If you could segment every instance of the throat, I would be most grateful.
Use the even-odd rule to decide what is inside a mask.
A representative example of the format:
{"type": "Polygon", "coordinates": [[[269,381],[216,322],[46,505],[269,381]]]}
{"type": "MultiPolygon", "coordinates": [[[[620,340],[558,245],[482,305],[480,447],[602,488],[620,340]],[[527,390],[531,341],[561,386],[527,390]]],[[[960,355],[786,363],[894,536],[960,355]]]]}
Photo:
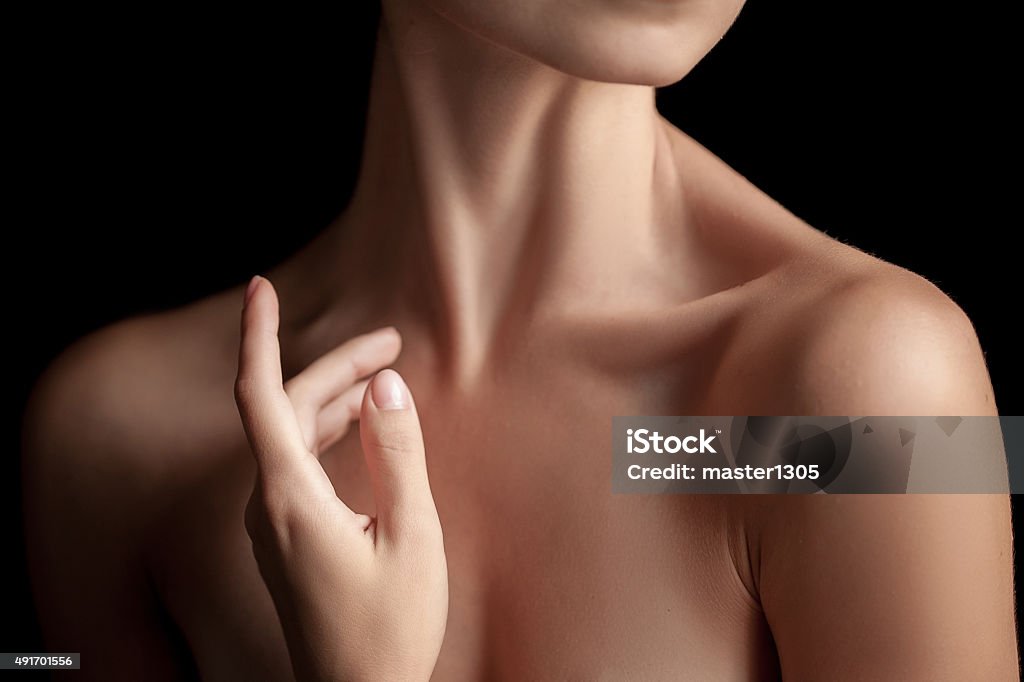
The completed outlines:
{"type": "Polygon", "coordinates": [[[573,77],[489,42],[417,4],[399,9],[385,7],[376,48],[363,161],[354,197],[336,230],[348,274],[387,292],[430,330],[443,365],[456,375],[467,378],[480,370],[506,328],[556,307],[599,299],[665,250],[666,232],[682,216],[667,124],[657,114],[652,87],[594,82],[573,77]]]}

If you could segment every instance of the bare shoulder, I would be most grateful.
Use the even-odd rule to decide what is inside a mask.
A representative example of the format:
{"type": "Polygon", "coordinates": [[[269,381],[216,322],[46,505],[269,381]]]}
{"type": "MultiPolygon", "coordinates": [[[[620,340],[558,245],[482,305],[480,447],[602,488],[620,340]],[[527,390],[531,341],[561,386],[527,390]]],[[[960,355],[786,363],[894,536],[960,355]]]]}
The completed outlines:
{"type": "MultiPolygon", "coordinates": [[[[94,515],[110,513],[122,524],[134,517],[114,514],[128,504],[138,511],[159,498],[153,494],[165,483],[168,471],[187,472],[191,455],[204,443],[215,443],[220,429],[233,427],[231,393],[233,350],[237,345],[237,325],[224,292],[173,310],[130,318],[101,329],[76,342],[53,361],[38,380],[27,405],[23,428],[23,460],[27,500],[31,505],[59,498],[64,506],[76,503],[94,515]]],[[[39,510],[49,514],[53,504],[39,510]]]]}
{"type": "Polygon", "coordinates": [[[78,457],[88,457],[89,467],[124,466],[126,458],[143,465],[148,454],[177,450],[186,444],[181,427],[185,424],[200,428],[210,423],[210,410],[219,402],[216,398],[226,384],[229,399],[237,336],[237,305],[229,305],[230,292],[224,292],[172,310],[130,318],[96,331],[73,344],[50,364],[38,381],[29,400],[24,427],[26,452],[58,456],[63,464],[71,464],[78,457]]]}
{"type": "Polygon", "coordinates": [[[236,306],[229,306],[225,294],[218,294],[176,309],[126,319],[87,335],[60,354],[37,381],[27,406],[23,426],[23,466],[27,517],[39,533],[68,536],[68,527],[87,523],[93,536],[101,529],[110,534],[144,533],[141,526],[169,496],[168,492],[176,481],[182,484],[201,467],[204,453],[229,440],[239,428],[230,395],[234,364],[233,349],[237,344],[236,306]]]}
{"type": "Polygon", "coordinates": [[[681,155],[701,179],[689,187],[703,231],[714,244],[714,253],[734,270],[747,272],[756,285],[743,287],[746,300],[736,330],[736,339],[721,377],[730,395],[743,394],[741,412],[767,414],[930,414],[985,415],[997,412],[982,350],[970,319],[949,296],[923,277],[840,242],[807,225],[691,140],[688,152],[681,155]]]}
{"type": "Polygon", "coordinates": [[[984,358],[973,325],[963,310],[935,285],[914,273],[843,244],[806,224],[688,136],[674,129],[671,136],[682,185],[702,235],[715,258],[759,285],[744,287],[747,298],[737,329],[736,339],[721,377],[729,395],[744,395],[734,413],[839,414],[995,414],[996,408],[984,358]]]}
{"type": "Polygon", "coordinates": [[[795,414],[958,415],[996,414],[993,393],[981,347],[970,319],[956,303],[925,278],[835,242],[795,266],[790,277],[782,279],[793,288],[786,296],[792,307],[779,316],[774,330],[784,344],[788,374],[786,400],[795,414]]]}

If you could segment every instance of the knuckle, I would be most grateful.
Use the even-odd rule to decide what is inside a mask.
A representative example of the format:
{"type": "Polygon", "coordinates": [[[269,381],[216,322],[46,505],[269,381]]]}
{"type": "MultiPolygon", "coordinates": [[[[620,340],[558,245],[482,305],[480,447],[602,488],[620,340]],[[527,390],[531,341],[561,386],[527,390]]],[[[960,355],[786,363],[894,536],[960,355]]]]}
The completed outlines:
{"type": "Polygon", "coordinates": [[[396,429],[383,433],[375,433],[371,435],[370,440],[371,444],[381,456],[404,457],[419,453],[423,448],[418,437],[405,430],[396,429]]]}
{"type": "Polygon", "coordinates": [[[245,510],[244,525],[254,548],[273,555],[288,554],[292,549],[297,537],[306,534],[305,530],[310,526],[310,505],[295,499],[294,492],[287,482],[261,475],[257,480],[245,510]]]}
{"type": "Polygon", "coordinates": [[[243,375],[239,375],[236,380],[234,386],[234,396],[237,404],[241,406],[250,404],[256,392],[256,386],[254,381],[250,377],[243,375]]]}

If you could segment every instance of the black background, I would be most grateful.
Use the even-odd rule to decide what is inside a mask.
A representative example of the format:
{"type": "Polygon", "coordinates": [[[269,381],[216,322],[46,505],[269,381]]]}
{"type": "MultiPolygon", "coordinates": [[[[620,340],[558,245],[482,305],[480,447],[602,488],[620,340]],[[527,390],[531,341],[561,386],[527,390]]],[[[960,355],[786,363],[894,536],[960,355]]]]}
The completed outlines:
{"type": "MultiPolygon", "coordinates": [[[[25,206],[6,226],[9,375],[17,408],[6,414],[1,499],[9,577],[0,626],[0,651],[42,650],[32,613],[20,546],[18,435],[23,401],[37,375],[57,352],[82,334],[130,314],[176,305],[236,283],[280,260],[325,226],[345,206],[358,161],[376,10],[368,7],[330,11],[293,8],[226,10],[150,9],[101,13],[92,9],[23,18],[10,29],[22,34],[5,100],[16,122],[7,126],[14,203],[25,206]]],[[[1020,307],[1016,257],[1010,245],[1011,185],[997,165],[1020,157],[1011,145],[1010,69],[1001,28],[1009,18],[902,3],[882,9],[837,3],[751,0],[726,38],[682,83],[658,93],[661,112],[790,209],[828,234],[930,278],[963,307],[974,321],[987,356],[1001,413],[1021,415],[1023,395],[1012,323],[1020,307]]]]}

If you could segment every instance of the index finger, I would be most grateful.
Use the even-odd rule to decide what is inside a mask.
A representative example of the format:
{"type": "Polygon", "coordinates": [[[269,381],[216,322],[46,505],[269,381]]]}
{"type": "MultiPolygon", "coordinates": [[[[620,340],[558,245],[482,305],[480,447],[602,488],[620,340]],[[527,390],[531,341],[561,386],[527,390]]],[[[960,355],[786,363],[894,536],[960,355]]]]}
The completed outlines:
{"type": "Polygon", "coordinates": [[[279,319],[277,294],[269,281],[256,275],[246,289],[246,300],[242,315],[238,372],[235,384],[235,398],[248,439],[259,466],[271,468],[284,464],[289,458],[307,450],[291,403],[283,387],[278,331],[279,319]]]}

